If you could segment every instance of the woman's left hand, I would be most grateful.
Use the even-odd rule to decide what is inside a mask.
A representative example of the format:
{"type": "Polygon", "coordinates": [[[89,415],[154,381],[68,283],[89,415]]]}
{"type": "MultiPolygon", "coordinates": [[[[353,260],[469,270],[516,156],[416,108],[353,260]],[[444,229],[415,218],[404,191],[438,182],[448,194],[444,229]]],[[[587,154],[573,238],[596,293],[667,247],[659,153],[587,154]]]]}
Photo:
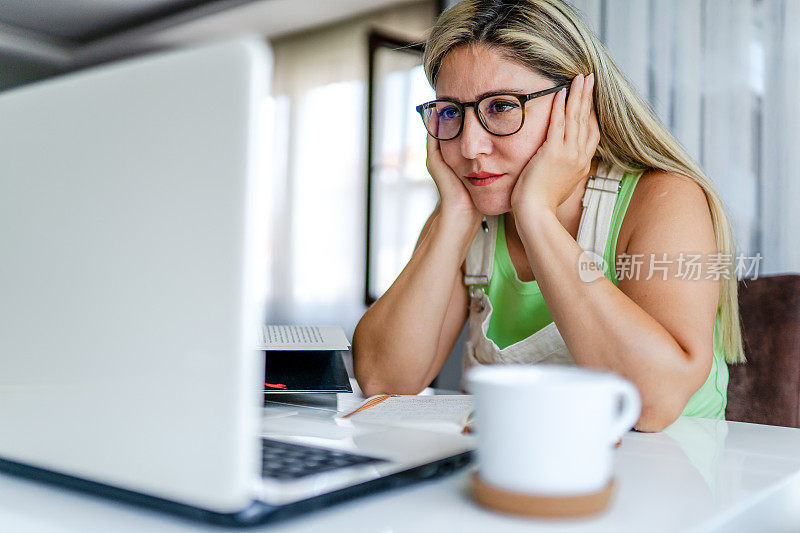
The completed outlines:
{"type": "Polygon", "coordinates": [[[523,169],[511,195],[511,204],[514,214],[522,213],[531,209],[548,209],[553,211],[567,199],[591,169],[591,163],[600,139],[599,128],[593,106],[592,93],[595,78],[592,74],[584,80],[582,75],[578,75],[572,81],[569,100],[565,102],[565,90],[559,91],[554,99],[546,139],[523,169]]]}

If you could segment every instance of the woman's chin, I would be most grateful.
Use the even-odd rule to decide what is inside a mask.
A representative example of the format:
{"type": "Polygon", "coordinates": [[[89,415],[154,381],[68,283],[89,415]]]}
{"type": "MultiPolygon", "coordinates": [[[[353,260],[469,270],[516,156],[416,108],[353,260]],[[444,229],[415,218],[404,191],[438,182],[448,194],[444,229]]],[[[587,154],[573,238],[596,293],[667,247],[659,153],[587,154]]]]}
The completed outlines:
{"type": "Polygon", "coordinates": [[[485,215],[499,215],[510,211],[510,195],[492,195],[472,194],[472,199],[478,211],[485,215]]]}

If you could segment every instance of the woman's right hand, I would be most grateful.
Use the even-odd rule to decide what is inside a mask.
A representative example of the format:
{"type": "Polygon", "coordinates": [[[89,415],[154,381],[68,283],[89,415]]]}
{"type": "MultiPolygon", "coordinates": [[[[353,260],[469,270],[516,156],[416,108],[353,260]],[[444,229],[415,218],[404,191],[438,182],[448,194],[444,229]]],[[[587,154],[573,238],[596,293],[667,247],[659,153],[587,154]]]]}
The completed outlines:
{"type": "Polygon", "coordinates": [[[442,156],[438,140],[430,135],[427,135],[427,153],[426,166],[439,191],[441,212],[448,213],[471,222],[482,219],[482,215],[476,208],[466,187],[453,170],[447,165],[442,156]]]}

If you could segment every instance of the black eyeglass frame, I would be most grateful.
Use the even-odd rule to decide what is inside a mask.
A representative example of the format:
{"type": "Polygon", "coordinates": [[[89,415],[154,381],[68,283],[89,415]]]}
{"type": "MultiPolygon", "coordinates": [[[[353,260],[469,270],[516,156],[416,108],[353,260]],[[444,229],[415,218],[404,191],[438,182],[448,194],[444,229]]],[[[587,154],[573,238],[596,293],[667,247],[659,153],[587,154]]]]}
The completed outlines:
{"type": "Polygon", "coordinates": [[[466,108],[472,108],[478,121],[485,131],[494,136],[503,137],[512,135],[518,132],[523,127],[525,118],[525,105],[528,101],[557,91],[563,88],[567,89],[567,97],[569,94],[570,82],[547,89],[527,94],[521,94],[500,92],[484,96],[480,100],[472,102],[458,102],[446,99],[439,99],[430,101],[416,106],[416,110],[420,115],[427,132],[436,139],[442,141],[446,141],[455,139],[462,133],[466,114],[466,108]],[[490,131],[484,122],[479,111],[478,104],[488,98],[499,96],[499,95],[516,97],[520,103],[520,108],[522,112],[522,118],[519,126],[514,132],[503,134],[498,134],[490,131]],[[456,106],[459,110],[461,114],[461,120],[459,129],[457,133],[451,137],[445,138],[441,138],[434,135],[428,130],[428,125],[425,121],[424,110],[431,106],[436,102],[447,102],[456,106]]]}

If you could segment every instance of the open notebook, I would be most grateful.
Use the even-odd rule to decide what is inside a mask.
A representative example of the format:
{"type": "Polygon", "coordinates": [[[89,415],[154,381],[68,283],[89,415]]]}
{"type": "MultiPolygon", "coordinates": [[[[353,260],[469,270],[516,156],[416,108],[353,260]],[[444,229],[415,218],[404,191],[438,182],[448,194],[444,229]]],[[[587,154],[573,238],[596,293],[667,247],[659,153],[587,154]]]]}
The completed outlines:
{"type": "Polygon", "coordinates": [[[349,420],[355,422],[364,422],[395,426],[411,427],[429,430],[457,433],[471,432],[472,416],[475,401],[471,395],[385,395],[371,396],[355,410],[346,411],[338,415],[339,420],[349,420]]]}

